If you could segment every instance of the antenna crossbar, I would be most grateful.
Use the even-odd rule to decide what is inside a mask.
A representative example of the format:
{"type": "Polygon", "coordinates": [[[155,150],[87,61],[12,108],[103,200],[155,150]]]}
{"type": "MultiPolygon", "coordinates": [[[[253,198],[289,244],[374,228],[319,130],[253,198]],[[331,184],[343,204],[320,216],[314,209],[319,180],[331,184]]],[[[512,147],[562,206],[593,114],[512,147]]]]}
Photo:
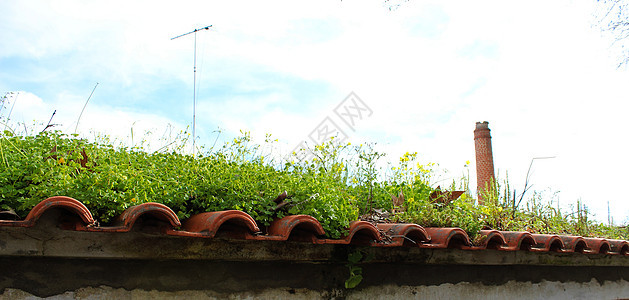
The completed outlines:
{"type": "Polygon", "coordinates": [[[202,30],[208,30],[213,26],[211,25],[208,26],[196,29],[190,32],[179,35],[172,38],[170,39],[172,40],[185,36],[189,34],[195,33],[202,30]]]}

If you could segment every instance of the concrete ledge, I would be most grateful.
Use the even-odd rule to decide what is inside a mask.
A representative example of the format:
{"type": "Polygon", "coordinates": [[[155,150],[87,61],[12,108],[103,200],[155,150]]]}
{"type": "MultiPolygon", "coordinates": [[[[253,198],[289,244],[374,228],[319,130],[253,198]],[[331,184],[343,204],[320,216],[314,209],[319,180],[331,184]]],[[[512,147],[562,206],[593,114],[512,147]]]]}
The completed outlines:
{"type": "Polygon", "coordinates": [[[30,228],[14,227],[0,227],[0,256],[53,257],[76,258],[131,259],[187,259],[233,261],[288,261],[318,263],[345,263],[349,253],[358,249],[373,256],[372,263],[402,263],[452,265],[528,265],[551,266],[596,266],[625,267],[629,266],[629,257],[620,255],[567,253],[487,250],[432,249],[409,247],[362,247],[346,245],[321,245],[301,242],[279,241],[255,241],[215,238],[177,237],[137,232],[115,233],[68,231],[45,225],[30,228]]]}
{"type": "Polygon", "coordinates": [[[129,297],[143,299],[166,297],[190,297],[211,299],[238,298],[303,298],[307,299],[352,298],[420,299],[431,298],[452,298],[456,295],[464,295],[467,299],[504,298],[544,298],[551,296],[567,298],[577,295],[590,295],[594,298],[621,298],[629,296],[629,256],[618,255],[488,250],[433,249],[413,247],[377,247],[283,241],[258,241],[216,238],[182,237],[136,232],[90,232],[63,230],[43,220],[33,227],[0,227],[0,298],[27,299],[33,295],[39,297],[57,296],[63,298],[104,298],[129,297]],[[360,251],[373,259],[355,265],[361,269],[363,279],[355,289],[344,289],[344,283],[349,277],[348,254],[360,251]]]}

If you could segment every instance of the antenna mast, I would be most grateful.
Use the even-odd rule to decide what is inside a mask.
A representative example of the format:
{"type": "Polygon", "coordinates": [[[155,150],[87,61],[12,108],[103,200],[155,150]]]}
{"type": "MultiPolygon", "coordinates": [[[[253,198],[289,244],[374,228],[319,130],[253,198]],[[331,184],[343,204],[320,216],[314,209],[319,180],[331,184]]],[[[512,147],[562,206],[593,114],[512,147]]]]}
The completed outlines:
{"type": "Polygon", "coordinates": [[[197,45],[196,32],[204,30],[210,30],[208,29],[213,26],[211,25],[196,29],[190,32],[179,35],[170,39],[173,40],[194,33],[194,57],[193,80],[193,126],[192,130],[193,142],[192,152],[193,157],[196,149],[195,141],[196,143],[196,51],[197,45]]]}

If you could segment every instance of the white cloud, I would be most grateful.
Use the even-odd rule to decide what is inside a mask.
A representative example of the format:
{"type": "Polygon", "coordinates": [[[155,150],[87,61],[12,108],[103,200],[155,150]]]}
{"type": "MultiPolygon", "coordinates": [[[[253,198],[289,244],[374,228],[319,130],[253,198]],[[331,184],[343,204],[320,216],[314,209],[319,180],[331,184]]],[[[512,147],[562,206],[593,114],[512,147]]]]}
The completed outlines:
{"type": "MultiPolygon", "coordinates": [[[[465,160],[474,161],[473,130],[476,121],[489,121],[492,130],[496,167],[503,173],[508,170],[511,183],[520,191],[531,159],[538,156],[558,156],[553,160],[536,161],[531,179],[535,187],[560,189],[562,204],[581,198],[605,220],[606,201],[611,200],[615,219],[620,222],[629,212],[629,205],[616,190],[622,186],[628,165],[623,158],[624,142],[618,135],[629,127],[625,118],[628,73],[615,69],[615,58],[608,53],[609,44],[592,25],[594,4],[569,1],[549,2],[466,2],[408,1],[392,12],[380,1],[335,1],[316,3],[235,1],[215,3],[201,2],[98,2],[64,1],[47,3],[15,2],[3,3],[6,18],[0,21],[0,31],[7,33],[0,48],[0,59],[30,62],[26,76],[15,66],[10,70],[20,74],[15,86],[0,82],[0,89],[38,91],[37,96],[24,93],[31,106],[17,107],[15,118],[47,121],[54,108],[58,110],[55,120],[72,131],[92,84],[101,82],[93,102],[88,105],[80,124],[81,130],[96,129],[126,138],[132,128],[162,128],[169,123],[180,129],[190,123],[192,78],[193,35],[170,41],[171,37],[211,24],[211,31],[197,33],[200,97],[197,129],[203,140],[213,140],[214,124],[232,133],[244,128],[260,135],[271,132],[290,147],[308,134],[351,91],[355,91],[375,112],[352,133],[353,140],[377,140],[394,158],[407,151],[418,151],[426,161],[436,162],[450,171],[443,179],[461,176],[465,160]],[[315,97],[295,97],[309,84],[327,88],[315,97]],[[44,61],[64,61],[61,68],[49,68],[44,61]],[[149,96],[157,98],[149,104],[138,99],[149,96]],[[242,94],[229,96],[233,90],[242,94]]],[[[1,79],[16,77],[1,71],[1,79]]]]}
{"type": "Polygon", "coordinates": [[[92,139],[96,136],[108,135],[112,140],[128,145],[139,145],[145,138],[155,150],[163,145],[163,139],[168,138],[164,131],[174,131],[174,135],[185,128],[185,126],[167,118],[149,113],[143,113],[88,103],[85,110],[81,116],[82,106],[73,105],[79,102],[68,94],[59,101],[45,101],[36,95],[24,91],[15,93],[11,100],[13,110],[9,116],[10,109],[3,109],[2,116],[11,118],[8,125],[18,133],[22,133],[26,130],[30,135],[45,129],[49,119],[54,126],[50,130],[60,130],[66,133],[77,133],[84,137],[92,139]],[[153,134],[146,135],[149,131],[153,134]]]}

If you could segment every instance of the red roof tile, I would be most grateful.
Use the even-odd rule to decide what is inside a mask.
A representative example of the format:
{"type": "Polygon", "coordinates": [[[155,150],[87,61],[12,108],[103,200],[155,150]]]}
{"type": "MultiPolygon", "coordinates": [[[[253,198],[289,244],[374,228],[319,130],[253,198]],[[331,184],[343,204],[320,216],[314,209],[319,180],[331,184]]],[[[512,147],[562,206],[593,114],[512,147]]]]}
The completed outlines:
{"type": "Polygon", "coordinates": [[[479,245],[483,248],[488,249],[500,250],[504,248],[506,244],[506,239],[503,234],[496,230],[481,230],[480,233],[481,236],[484,237],[481,242],[483,244],[479,245]]]}
{"type": "Polygon", "coordinates": [[[517,232],[501,231],[505,239],[507,246],[502,249],[509,250],[527,250],[525,251],[531,250],[532,246],[536,244],[535,240],[530,232],[517,232]]]}
{"type": "Polygon", "coordinates": [[[588,253],[597,253],[606,254],[610,252],[611,250],[611,246],[609,242],[605,239],[599,238],[591,238],[587,237],[589,238],[584,238],[588,247],[588,253]]]}
{"type": "Polygon", "coordinates": [[[431,239],[429,244],[423,244],[419,247],[432,248],[461,248],[465,246],[473,246],[466,232],[459,228],[439,228],[433,227],[431,228],[425,228],[427,233],[430,235],[431,239]]]}
{"type": "Polygon", "coordinates": [[[561,239],[557,235],[541,234],[532,234],[533,237],[536,243],[531,250],[533,251],[550,252],[548,251],[556,252],[560,252],[564,249],[564,245],[561,239]]]}
{"type": "Polygon", "coordinates": [[[79,217],[82,221],[84,226],[94,225],[97,222],[95,222],[91,213],[84,204],[72,198],[63,196],[55,196],[42,201],[32,208],[25,220],[19,221],[0,220],[0,226],[32,227],[45,212],[51,209],[58,208],[66,210],[79,217]]]}
{"type": "Polygon", "coordinates": [[[260,231],[254,219],[249,215],[241,211],[235,210],[226,210],[228,211],[209,212],[198,214],[191,217],[184,222],[182,227],[183,231],[187,231],[192,236],[198,236],[212,238],[216,236],[219,231],[225,232],[228,236],[232,237],[245,238],[260,231]]]}
{"type": "Polygon", "coordinates": [[[353,223],[352,221],[348,230],[350,232],[345,236],[338,240],[330,239],[320,240],[319,243],[326,244],[349,244],[365,246],[377,246],[377,243],[381,241],[380,233],[376,226],[369,222],[365,221],[354,221],[353,223]]]}
{"type": "Polygon", "coordinates": [[[584,253],[584,252],[587,247],[587,243],[586,243],[584,238],[579,236],[560,236],[560,237],[564,244],[564,251],[567,252],[571,252],[584,253]]]}
{"type": "Polygon", "coordinates": [[[0,220],[0,226],[19,227],[33,227],[43,214],[51,210],[62,210],[63,214],[57,225],[66,230],[97,232],[127,232],[133,230],[193,238],[214,238],[218,237],[253,240],[282,241],[292,241],[322,244],[358,245],[380,247],[414,247],[440,249],[449,248],[456,248],[464,250],[479,250],[490,249],[506,251],[523,250],[527,251],[596,254],[629,254],[629,242],[622,240],[608,240],[600,238],[586,238],[577,236],[540,234],[491,230],[481,230],[478,245],[473,245],[467,233],[459,228],[423,227],[417,224],[403,224],[399,223],[375,224],[365,221],[353,221],[347,231],[347,235],[339,239],[324,238],[325,232],[317,219],[307,215],[294,215],[275,220],[262,232],[252,217],[245,212],[234,210],[201,213],[193,216],[184,221],[182,225],[176,214],[167,206],[157,203],[145,203],[128,208],[115,221],[113,226],[105,227],[99,226],[88,209],[80,202],[69,197],[57,196],[46,199],[35,206],[24,220],[0,220]]]}
{"type": "Polygon", "coordinates": [[[629,253],[629,242],[622,240],[615,240],[611,239],[607,241],[610,243],[612,252],[617,253],[623,255],[628,255],[629,253]]]}
{"type": "Polygon", "coordinates": [[[325,232],[318,220],[311,216],[307,215],[292,215],[273,221],[267,229],[269,237],[277,237],[277,240],[286,240],[307,241],[315,243],[317,242],[319,236],[323,236],[325,232]]]}
{"type": "Polygon", "coordinates": [[[175,213],[168,207],[159,203],[149,202],[130,207],[114,220],[113,226],[105,227],[94,226],[88,229],[91,231],[116,232],[128,232],[137,227],[136,223],[144,218],[151,218],[159,220],[166,224],[165,228],[164,224],[145,224],[142,222],[143,227],[147,225],[151,227],[155,227],[155,230],[163,232],[171,231],[182,225],[175,213]]]}
{"type": "Polygon", "coordinates": [[[416,224],[376,224],[377,228],[384,231],[387,236],[391,238],[390,244],[386,244],[386,246],[394,247],[397,246],[418,246],[422,243],[427,243],[430,241],[430,237],[424,228],[416,224]]]}

